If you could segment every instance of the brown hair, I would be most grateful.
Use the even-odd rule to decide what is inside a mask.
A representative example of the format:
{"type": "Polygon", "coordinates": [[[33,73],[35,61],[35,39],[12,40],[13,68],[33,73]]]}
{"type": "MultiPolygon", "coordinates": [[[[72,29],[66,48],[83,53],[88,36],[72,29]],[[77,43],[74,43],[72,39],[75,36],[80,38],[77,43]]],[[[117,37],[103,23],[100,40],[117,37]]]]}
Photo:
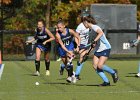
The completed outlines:
{"type": "Polygon", "coordinates": [[[61,24],[65,25],[66,24],[64,20],[61,19],[63,18],[59,18],[57,22],[57,24],[61,24]]]}
{"type": "Polygon", "coordinates": [[[46,25],[46,24],[44,20],[42,19],[40,19],[36,22],[42,22],[45,27],[46,25]]]}
{"type": "Polygon", "coordinates": [[[95,20],[92,16],[88,15],[90,16],[83,17],[83,21],[86,21],[93,24],[97,24],[95,20]]]}

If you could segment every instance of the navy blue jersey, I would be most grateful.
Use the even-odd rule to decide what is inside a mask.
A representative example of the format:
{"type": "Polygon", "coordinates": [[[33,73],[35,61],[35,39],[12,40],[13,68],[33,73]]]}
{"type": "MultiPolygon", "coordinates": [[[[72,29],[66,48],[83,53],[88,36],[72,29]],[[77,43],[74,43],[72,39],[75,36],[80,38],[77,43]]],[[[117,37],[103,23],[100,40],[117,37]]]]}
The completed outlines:
{"type": "MultiPolygon", "coordinates": [[[[73,51],[74,49],[74,42],[73,37],[70,33],[68,28],[66,28],[66,35],[64,35],[60,32],[58,32],[60,36],[62,41],[65,46],[69,51],[73,51]]],[[[66,55],[66,51],[64,51],[62,47],[59,45],[58,48],[58,52],[61,57],[65,57],[66,55]]]]}
{"type": "Polygon", "coordinates": [[[34,38],[37,39],[37,43],[42,43],[50,38],[48,34],[46,33],[45,28],[45,26],[41,32],[37,27],[36,32],[34,38]]]}
{"type": "Polygon", "coordinates": [[[64,35],[60,32],[58,31],[59,34],[64,45],[67,46],[71,44],[72,41],[73,43],[73,37],[70,33],[68,28],[66,28],[66,35],[64,35]]]}
{"type": "Polygon", "coordinates": [[[36,29],[36,32],[34,38],[37,40],[36,47],[40,48],[42,51],[50,51],[51,49],[51,42],[49,42],[44,45],[43,46],[43,42],[51,38],[49,36],[46,32],[45,30],[45,26],[41,32],[39,29],[36,29]]]}

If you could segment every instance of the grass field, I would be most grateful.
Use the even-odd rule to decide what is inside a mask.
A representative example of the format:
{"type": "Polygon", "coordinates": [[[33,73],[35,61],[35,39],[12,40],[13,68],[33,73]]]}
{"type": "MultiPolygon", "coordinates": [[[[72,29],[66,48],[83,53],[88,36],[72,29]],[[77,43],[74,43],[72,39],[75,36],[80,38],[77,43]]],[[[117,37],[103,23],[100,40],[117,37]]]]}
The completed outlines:
{"type": "MultiPolygon", "coordinates": [[[[107,87],[99,87],[96,85],[102,83],[102,81],[92,68],[91,61],[87,61],[84,65],[81,75],[82,80],[79,81],[75,84],[69,84],[65,81],[67,74],[65,70],[63,77],[59,75],[59,66],[61,62],[57,62],[53,61],[51,63],[51,76],[47,77],[46,75],[45,77],[45,68],[43,60],[41,63],[41,76],[37,77],[31,75],[34,71],[34,61],[8,61],[2,62],[5,64],[4,71],[2,77],[0,81],[0,100],[139,100],[140,96],[140,78],[138,78],[134,77],[135,73],[137,73],[138,60],[130,61],[125,60],[119,61],[121,60],[111,60],[106,63],[110,66],[115,66],[112,68],[118,69],[120,79],[118,83],[114,84],[110,75],[108,74],[107,73],[109,80],[110,78],[111,86],[107,87]],[[35,82],[39,82],[40,84],[41,85],[37,86],[36,87],[35,82]]],[[[74,65],[76,65],[76,61],[75,60],[74,65]]]]}

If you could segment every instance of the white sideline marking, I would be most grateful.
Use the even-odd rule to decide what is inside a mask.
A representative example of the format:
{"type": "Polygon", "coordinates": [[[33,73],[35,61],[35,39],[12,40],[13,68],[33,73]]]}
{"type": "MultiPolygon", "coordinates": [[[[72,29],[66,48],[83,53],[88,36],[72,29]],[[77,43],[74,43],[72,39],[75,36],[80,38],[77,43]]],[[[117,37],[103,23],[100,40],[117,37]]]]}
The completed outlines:
{"type": "Polygon", "coordinates": [[[4,64],[0,64],[0,81],[2,76],[2,75],[4,67],[4,64]]]}

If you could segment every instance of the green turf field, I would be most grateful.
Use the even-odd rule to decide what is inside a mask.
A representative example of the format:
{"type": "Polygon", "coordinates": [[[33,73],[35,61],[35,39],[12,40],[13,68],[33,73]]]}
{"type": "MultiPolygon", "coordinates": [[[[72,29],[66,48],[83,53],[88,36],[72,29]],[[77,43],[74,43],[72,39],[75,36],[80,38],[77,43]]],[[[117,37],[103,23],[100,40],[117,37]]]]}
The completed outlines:
{"type": "MultiPolygon", "coordinates": [[[[102,83],[102,80],[97,75],[94,70],[93,70],[91,61],[87,61],[84,66],[81,75],[82,80],[78,81],[76,84],[68,84],[65,80],[66,78],[66,71],[64,72],[65,74],[62,76],[59,75],[59,68],[60,62],[56,62],[52,61],[51,64],[51,76],[48,76],[50,77],[45,76],[45,69],[44,62],[41,62],[41,76],[37,77],[31,75],[34,71],[34,61],[8,61],[2,62],[5,64],[4,71],[2,77],[0,81],[0,100],[139,100],[140,96],[140,78],[135,78],[134,76],[137,71],[138,61],[127,61],[111,60],[107,62],[108,65],[113,66],[119,71],[119,75],[120,79],[118,83],[117,84],[113,84],[111,76],[107,74],[110,80],[112,86],[106,87],[99,87],[95,85],[102,83]],[[35,82],[39,82],[40,84],[39,86],[35,86],[35,82]]],[[[76,61],[73,63],[76,64],[76,61]]]]}

